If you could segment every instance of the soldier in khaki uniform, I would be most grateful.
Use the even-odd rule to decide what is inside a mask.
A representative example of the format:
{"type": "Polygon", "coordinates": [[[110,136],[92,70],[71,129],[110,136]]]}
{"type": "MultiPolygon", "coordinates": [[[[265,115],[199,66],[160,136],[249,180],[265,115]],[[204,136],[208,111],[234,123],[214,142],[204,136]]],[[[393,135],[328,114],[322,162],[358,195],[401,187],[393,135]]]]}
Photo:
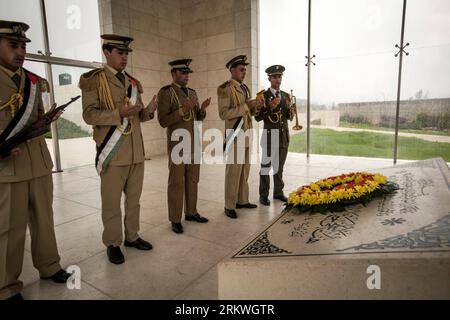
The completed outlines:
{"type": "Polygon", "coordinates": [[[292,121],[295,112],[290,105],[290,95],[280,89],[283,73],[286,69],[280,65],[273,65],[266,69],[271,86],[268,90],[261,92],[264,97],[266,107],[261,109],[255,117],[256,121],[263,121],[266,132],[262,137],[261,144],[263,151],[263,155],[266,156],[268,161],[263,161],[261,165],[259,193],[260,195],[260,203],[267,206],[271,204],[268,197],[270,186],[270,178],[269,171],[272,166],[274,173],[273,172],[274,188],[273,197],[286,203],[287,199],[283,192],[284,185],[283,178],[283,168],[287,157],[289,144],[289,133],[288,120],[292,121]],[[272,132],[278,129],[278,141],[272,141],[272,132]],[[272,147],[277,151],[276,154],[271,154],[272,147]]]}
{"type": "Polygon", "coordinates": [[[229,217],[234,219],[237,218],[236,208],[245,208],[252,209],[258,206],[249,202],[249,191],[248,180],[250,168],[249,153],[250,143],[244,134],[248,130],[252,128],[252,117],[263,105],[263,101],[250,99],[251,95],[249,88],[243,83],[246,74],[247,58],[244,54],[230,60],[226,65],[231,74],[231,79],[220,86],[217,91],[218,97],[218,105],[220,118],[225,121],[226,138],[225,145],[225,153],[233,155],[231,161],[227,159],[225,182],[225,214],[229,217]],[[237,143],[242,135],[246,141],[241,144],[237,143]]]}
{"type": "MultiPolygon", "coordinates": [[[[18,279],[21,273],[23,261],[26,228],[29,223],[32,255],[34,265],[39,271],[41,278],[50,279],[58,283],[65,283],[70,275],[61,268],[59,256],[55,237],[52,206],[53,196],[53,185],[51,173],[53,165],[44,137],[42,136],[28,141],[15,148],[8,157],[0,160],[0,299],[23,299],[20,294],[23,284],[18,279]]],[[[26,124],[34,122],[44,114],[44,109],[42,99],[42,92],[48,90],[48,85],[46,81],[23,68],[26,49],[26,43],[31,41],[26,37],[25,32],[29,27],[25,23],[6,21],[0,21],[0,142],[4,142],[20,130],[26,124]]],[[[55,118],[60,117],[60,112],[55,118]]]]}
{"type": "MultiPolygon", "coordinates": [[[[172,84],[166,86],[161,89],[158,94],[158,119],[162,127],[167,128],[167,141],[169,161],[168,198],[169,219],[172,225],[172,230],[176,233],[183,233],[183,227],[181,223],[183,204],[183,198],[185,198],[185,220],[194,222],[203,223],[209,222],[207,218],[201,216],[197,211],[197,194],[200,171],[200,164],[195,162],[195,152],[198,157],[201,152],[201,141],[196,140],[194,132],[199,129],[195,122],[204,120],[206,116],[206,108],[209,106],[211,99],[207,99],[199,106],[197,94],[193,89],[187,87],[189,79],[189,74],[193,72],[189,67],[192,59],[180,59],[168,63],[172,67],[171,72],[173,80],[172,84]],[[180,155],[183,159],[172,159],[172,150],[180,142],[176,141],[172,141],[172,136],[177,137],[182,134],[181,129],[190,136],[190,154],[188,159],[184,159],[185,153],[180,155]]],[[[201,133],[197,132],[199,138],[201,133]]],[[[178,153],[173,156],[179,156],[178,153]]]]}
{"type": "Polygon", "coordinates": [[[141,83],[124,71],[128,61],[128,53],[133,50],[128,46],[134,39],[116,35],[101,35],[104,41],[102,49],[106,57],[107,63],[104,68],[95,69],[81,76],[79,85],[82,91],[83,117],[87,124],[92,125],[94,130],[94,139],[97,145],[96,168],[101,178],[102,218],[104,227],[103,236],[103,242],[107,248],[107,254],[111,263],[122,264],[125,260],[120,248],[123,240],[121,204],[121,195],[125,193],[125,246],[132,247],[142,250],[152,250],[152,245],[139,237],[140,196],[142,192],[144,173],[144,149],[141,128],[141,122],[152,120],[156,109],[156,96],[145,109],[141,97],[143,91],[141,83]]]}

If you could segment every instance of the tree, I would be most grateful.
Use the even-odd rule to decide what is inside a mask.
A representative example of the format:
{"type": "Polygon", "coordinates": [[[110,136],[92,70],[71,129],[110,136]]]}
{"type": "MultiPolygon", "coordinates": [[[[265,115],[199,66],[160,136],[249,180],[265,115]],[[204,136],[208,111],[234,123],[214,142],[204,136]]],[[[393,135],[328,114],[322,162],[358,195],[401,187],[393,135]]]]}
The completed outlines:
{"type": "Polygon", "coordinates": [[[423,90],[421,88],[417,93],[416,91],[415,98],[417,100],[423,99],[422,98],[423,94],[423,90]]]}

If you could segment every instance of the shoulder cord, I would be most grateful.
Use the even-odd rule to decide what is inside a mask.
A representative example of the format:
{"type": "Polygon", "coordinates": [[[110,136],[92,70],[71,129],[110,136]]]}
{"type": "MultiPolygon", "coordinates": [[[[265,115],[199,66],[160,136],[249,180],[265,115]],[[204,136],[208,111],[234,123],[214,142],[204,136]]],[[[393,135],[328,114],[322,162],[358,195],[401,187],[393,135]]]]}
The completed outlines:
{"type": "MultiPolygon", "coordinates": [[[[237,107],[241,105],[241,100],[240,102],[239,94],[236,89],[233,85],[230,85],[230,89],[232,93],[232,97],[234,105],[237,107]]],[[[246,108],[243,115],[244,125],[245,130],[249,129],[249,112],[246,108]]]]}
{"type": "MultiPolygon", "coordinates": [[[[173,87],[170,87],[171,97],[171,101],[172,105],[174,102],[181,110],[182,106],[176,93],[173,87]]],[[[183,120],[187,122],[191,120],[192,118],[192,110],[189,110],[189,113],[187,119],[185,114],[183,117],[183,120]]]]}
{"type": "Polygon", "coordinates": [[[22,105],[23,101],[24,100],[22,95],[19,93],[14,93],[5,104],[1,105],[0,106],[0,111],[2,111],[7,108],[9,107],[11,116],[14,117],[18,106],[22,105]],[[17,103],[17,108],[16,106],[17,103]]]}
{"type": "MultiPolygon", "coordinates": [[[[114,110],[115,108],[113,101],[111,92],[108,83],[105,72],[104,73],[103,71],[99,73],[99,83],[100,85],[98,90],[99,90],[100,103],[105,105],[107,110],[114,110]]],[[[124,136],[127,136],[131,134],[133,130],[133,124],[131,120],[130,120],[128,125],[129,129],[127,130],[123,130],[120,125],[116,127],[121,131],[124,136]]]]}

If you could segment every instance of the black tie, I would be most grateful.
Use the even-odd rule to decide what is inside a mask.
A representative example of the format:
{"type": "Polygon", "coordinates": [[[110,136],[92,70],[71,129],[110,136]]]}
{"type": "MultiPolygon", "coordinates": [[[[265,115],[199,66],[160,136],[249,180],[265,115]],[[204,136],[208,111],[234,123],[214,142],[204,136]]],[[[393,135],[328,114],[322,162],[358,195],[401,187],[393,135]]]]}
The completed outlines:
{"type": "Polygon", "coordinates": [[[280,97],[280,91],[277,91],[276,94],[276,98],[280,97]]]}
{"type": "Polygon", "coordinates": [[[248,97],[249,99],[249,93],[245,85],[243,84],[239,85],[241,86],[241,88],[245,94],[247,99],[248,97]]]}
{"type": "Polygon", "coordinates": [[[18,89],[20,88],[20,84],[21,78],[16,72],[11,78],[12,80],[16,85],[18,89]]]}
{"type": "Polygon", "coordinates": [[[116,75],[116,76],[120,81],[124,86],[125,84],[125,77],[123,73],[122,72],[118,72],[116,75]]]}
{"type": "Polygon", "coordinates": [[[182,91],[186,94],[187,97],[188,95],[188,89],[185,87],[181,87],[182,91]]]}

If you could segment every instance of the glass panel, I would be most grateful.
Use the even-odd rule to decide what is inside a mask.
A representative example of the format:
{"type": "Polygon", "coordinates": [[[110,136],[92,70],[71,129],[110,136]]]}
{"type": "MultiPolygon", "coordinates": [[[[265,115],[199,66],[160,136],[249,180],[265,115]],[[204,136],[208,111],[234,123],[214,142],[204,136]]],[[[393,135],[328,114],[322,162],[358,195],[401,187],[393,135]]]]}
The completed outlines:
{"type": "Polygon", "coordinates": [[[398,59],[394,58],[394,45],[399,41],[402,1],[382,0],[349,0],[345,1],[315,0],[312,4],[311,36],[312,54],[317,56],[313,61],[318,65],[312,66],[311,81],[311,123],[312,127],[311,144],[311,153],[316,154],[337,155],[382,158],[393,158],[394,142],[393,127],[395,123],[395,106],[397,82],[398,59]]]}
{"type": "Polygon", "coordinates": [[[24,67],[26,69],[30,71],[43,78],[46,78],[46,74],[45,65],[44,63],[35,62],[33,61],[25,60],[24,67]]]}
{"type": "Polygon", "coordinates": [[[40,4],[40,0],[0,0],[0,20],[18,21],[27,23],[30,27],[26,34],[28,38],[32,40],[32,42],[27,44],[27,52],[36,54],[39,50],[44,52],[44,43],[40,4]]]}
{"type": "MultiPolygon", "coordinates": [[[[95,144],[92,138],[92,127],[86,124],[82,117],[82,109],[81,98],[68,107],[61,117],[57,122],[57,126],[60,149],[62,169],[65,169],[94,163],[95,153],[95,144]]],[[[89,69],[61,66],[54,65],[52,71],[53,75],[55,98],[56,103],[60,105],[70,101],[70,98],[81,95],[81,91],[78,86],[79,77],[83,73],[89,71],[89,69]]]]}
{"type": "Polygon", "coordinates": [[[45,0],[50,46],[50,50],[53,56],[86,61],[102,61],[101,52],[100,30],[99,17],[98,1],[88,0],[45,0]]]}
{"type": "Polygon", "coordinates": [[[405,42],[412,43],[405,50],[411,54],[404,56],[403,63],[402,100],[400,112],[400,117],[399,158],[412,160],[436,157],[442,157],[450,163],[450,33],[450,2],[446,0],[433,0],[427,1],[409,0],[407,6],[405,32],[405,42]]]}
{"type": "MultiPolygon", "coordinates": [[[[295,124],[295,119],[290,124],[290,135],[296,135],[296,139],[291,139],[289,151],[300,152],[306,152],[306,103],[307,87],[306,89],[307,74],[307,70],[304,57],[307,52],[307,34],[308,4],[307,0],[296,1],[286,0],[275,1],[269,0],[260,0],[260,81],[261,89],[270,87],[270,83],[265,72],[266,68],[272,65],[279,64],[285,66],[286,70],[283,75],[282,90],[289,93],[293,90],[294,97],[296,95],[299,124],[303,126],[302,131],[295,131],[291,129],[295,124]]],[[[260,128],[264,127],[261,123],[260,128]]]]}

